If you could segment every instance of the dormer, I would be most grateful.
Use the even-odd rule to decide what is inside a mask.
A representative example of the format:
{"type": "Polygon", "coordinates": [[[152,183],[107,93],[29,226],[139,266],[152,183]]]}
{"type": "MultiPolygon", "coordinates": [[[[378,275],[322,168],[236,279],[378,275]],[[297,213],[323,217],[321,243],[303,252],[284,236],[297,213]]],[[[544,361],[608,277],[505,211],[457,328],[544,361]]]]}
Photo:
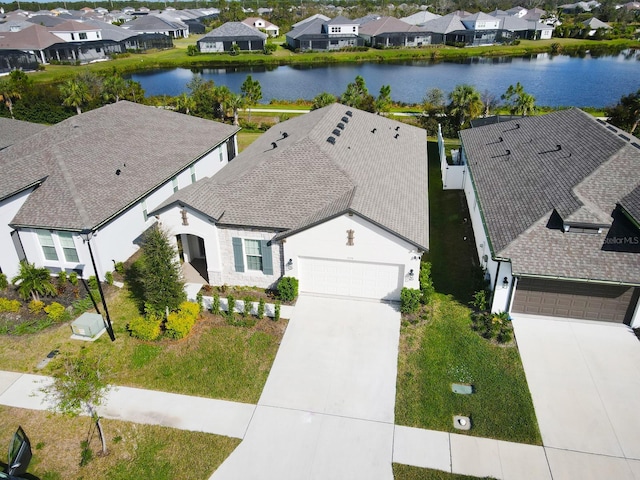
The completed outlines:
{"type": "Polygon", "coordinates": [[[343,16],[339,16],[327,22],[323,26],[323,33],[329,34],[329,36],[333,35],[340,36],[349,35],[358,36],[358,29],[359,25],[353,21],[343,16]]]}

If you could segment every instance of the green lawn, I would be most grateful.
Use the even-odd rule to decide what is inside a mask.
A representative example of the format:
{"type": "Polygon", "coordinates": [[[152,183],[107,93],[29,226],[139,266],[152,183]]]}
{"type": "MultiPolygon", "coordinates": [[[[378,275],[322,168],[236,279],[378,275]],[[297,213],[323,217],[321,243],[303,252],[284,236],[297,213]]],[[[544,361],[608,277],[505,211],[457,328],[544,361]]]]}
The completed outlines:
{"type": "MultiPolygon", "coordinates": [[[[127,290],[121,290],[107,300],[117,340],[112,343],[106,334],[92,344],[69,339],[70,329],[68,324],[56,326],[31,335],[19,336],[3,336],[0,345],[0,370],[35,372],[35,366],[54,348],[64,352],[75,352],[83,348],[89,349],[94,354],[107,358],[111,376],[110,383],[171,392],[251,403],[258,401],[275,356],[286,325],[286,321],[274,322],[265,318],[250,328],[229,326],[221,318],[205,313],[190,335],[181,341],[165,340],[154,342],[145,342],[130,337],[126,329],[129,320],[139,314],[134,303],[129,297],[127,290]]],[[[36,373],[47,375],[50,371],[48,367],[36,373]]]]}
{"type": "Polygon", "coordinates": [[[471,435],[524,443],[541,444],[536,417],[518,350],[515,343],[505,346],[494,344],[480,336],[470,328],[469,310],[449,297],[438,294],[433,306],[434,314],[430,320],[416,325],[403,325],[401,332],[400,352],[398,362],[396,409],[396,424],[442,431],[457,432],[452,425],[452,415],[465,415],[472,419],[471,435]],[[471,395],[461,395],[451,392],[451,383],[473,383],[475,392],[471,395]]]}
{"type": "Polygon", "coordinates": [[[393,472],[395,480],[477,480],[477,477],[455,474],[450,473],[438,470],[428,469],[398,464],[393,464],[393,472]]]}
{"type": "MultiPolygon", "coordinates": [[[[43,480],[81,479],[86,480],[137,480],[141,479],[168,480],[179,478],[206,480],[240,443],[239,439],[197,432],[105,419],[101,421],[105,434],[108,456],[99,456],[100,446],[97,434],[93,435],[90,445],[93,452],[93,458],[85,467],[80,467],[81,441],[86,439],[90,420],[86,417],[71,418],[46,412],[0,406],[0,444],[7,445],[18,426],[22,426],[31,442],[33,457],[28,470],[29,477],[43,480]]],[[[5,465],[0,462],[0,470],[5,465]]]]}

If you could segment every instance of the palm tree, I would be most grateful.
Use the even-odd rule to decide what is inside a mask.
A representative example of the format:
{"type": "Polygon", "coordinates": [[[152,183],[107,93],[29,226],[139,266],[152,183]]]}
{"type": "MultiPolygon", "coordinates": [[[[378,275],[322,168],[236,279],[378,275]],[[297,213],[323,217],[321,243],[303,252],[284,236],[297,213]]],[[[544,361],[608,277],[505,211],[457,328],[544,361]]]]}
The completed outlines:
{"type": "Polygon", "coordinates": [[[124,79],[117,72],[113,72],[110,76],[106,77],[103,82],[103,95],[104,99],[108,102],[112,100],[117,103],[124,95],[126,90],[127,85],[124,79]]]}
{"type": "Polygon", "coordinates": [[[13,100],[21,98],[21,93],[17,85],[9,79],[0,80],[0,101],[4,102],[6,106],[9,109],[12,120],[14,118],[13,109],[13,100]]]}
{"type": "Polygon", "coordinates": [[[332,94],[327,92],[323,92],[315,96],[313,100],[313,104],[311,110],[314,110],[322,108],[336,102],[337,98],[332,94]]]}
{"type": "Polygon", "coordinates": [[[192,110],[196,110],[195,109],[196,104],[194,99],[190,96],[183,92],[182,94],[175,98],[175,107],[177,111],[190,115],[192,110]]]}
{"type": "Polygon", "coordinates": [[[506,91],[501,97],[505,102],[509,109],[511,114],[515,115],[519,114],[523,116],[527,115],[535,110],[535,97],[525,92],[523,86],[518,82],[514,85],[510,85],[506,91]]]}
{"type": "Polygon", "coordinates": [[[239,94],[231,93],[226,100],[225,107],[228,109],[232,110],[233,114],[233,124],[235,127],[239,125],[238,113],[240,108],[244,108],[246,101],[245,97],[239,94]]]}
{"type": "Polygon", "coordinates": [[[60,86],[60,92],[63,99],[63,105],[66,106],[75,107],[78,115],[82,113],[82,106],[86,105],[91,99],[88,85],[77,78],[75,79],[70,79],[60,86]]]}
{"type": "Polygon", "coordinates": [[[12,279],[12,284],[18,284],[18,293],[25,301],[31,296],[33,300],[40,301],[40,295],[56,295],[57,291],[51,280],[51,275],[48,269],[44,268],[37,268],[35,264],[22,261],[20,264],[19,274],[12,279]]]}
{"type": "Polygon", "coordinates": [[[482,114],[483,106],[479,92],[472,86],[464,84],[456,86],[454,90],[448,95],[451,102],[449,106],[449,113],[459,119],[459,125],[461,126],[468,120],[476,118],[482,114]]]}

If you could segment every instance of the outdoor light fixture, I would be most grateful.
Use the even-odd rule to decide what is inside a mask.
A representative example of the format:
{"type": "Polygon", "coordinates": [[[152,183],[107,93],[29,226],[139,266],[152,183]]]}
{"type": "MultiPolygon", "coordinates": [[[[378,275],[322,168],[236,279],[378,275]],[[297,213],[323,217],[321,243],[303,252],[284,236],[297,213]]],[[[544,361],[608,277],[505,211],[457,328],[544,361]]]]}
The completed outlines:
{"type": "Polygon", "coordinates": [[[505,276],[503,280],[502,285],[503,288],[507,288],[509,284],[509,281],[507,277],[505,276]]]}
{"type": "Polygon", "coordinates": [[[80,234],[80,236],[86,244],[87,244],[91,259],[98,286],[98,289],[102,300],[102,304],[105,312],[107,327],[107,331],[111,340],[111,341],[115,341],[115,337],[108,310],[104,294],[101,285],[94,257],[91,246],[90,241],[94,234],[94,231],[90,230],[83,230],[80,234]]]}
{"type": "Polygon", "coordinates": [[[291,259],[290,258],[286,264],[286,266],[287,270],[291,270],[293,267],[293,260],[291,259]]]}
{"type": "Polygon", "coordinates": [[[414,270],[412,269],[410,269],[408,276],[409,280],[412,281],[414,280],[414,270]]]}

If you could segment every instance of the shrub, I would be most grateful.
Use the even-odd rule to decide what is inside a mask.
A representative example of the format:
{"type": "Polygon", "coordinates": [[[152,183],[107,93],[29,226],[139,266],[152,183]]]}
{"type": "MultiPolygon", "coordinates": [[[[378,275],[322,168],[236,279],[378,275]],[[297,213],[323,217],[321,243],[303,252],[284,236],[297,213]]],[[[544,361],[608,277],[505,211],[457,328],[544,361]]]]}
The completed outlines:
{"type": "Polygon", "coordinates": [[[483,289],[478,291],[474,293],[472,302],[469,303],[478,311],[486,311],[488,306],[487,296],[487,292],[483,289]]]}
{"type": "Polygon", "coordinates": [[[123,262],[115,262],[114,264],[114,268],[115,272],[121,275],[124,275],[125,271],[125,267],[123,262]]]}
{"type": "Polygon", "coordinates": [[[472,328],[482,336],[487,339],[494,339],[501,343],[508,343],[513,337],[512,326],[508,312],[491,313],[489,312],[476,312],[472,314],[472,328]]]}
{"type": "Polygon", "coordinates": [[[298,295],[298,279],[294,277],[284,277],[280,279],[277,286],[278,294],[281,301],[289,302],[294,300],[298,295]]]}
{"type": "Polygon", "coordinates": [[[36,315],[40,313],[41,313],[45,306],[44,302],[39,300],[31,300],[28,305],[28,309],[30,313],[36,315]]]}
{"type": "Polygon", "coordinates": [[[110,285],[113,285],[114,280],[113,275],[114,274],[110,271],[106,271],[108,272],[105,272],[105,282],[110,285]]]}
{"type": "Polygon", "coordinates": [[[187,55],[190,56],[194,56],[200,53],[196,45],[188,45],[187,48],[187,55]]]}
{"type": "Polygon", "coordinates": [[[273,320],[277,322],[280,318],[280,313],[281,305],[279,300],[278,299],[275,303],[274,310],[274,316],[273,320]]]}
{"type": "Polygon", "coordinates": [[[263,298],[260,298],[258,303],[257,312],[257,317],[258,319],[262,319],[264,317],[265,307],[265,302],[263,298]]]}
{"type": "Polygon", "coordinates": [[[406,288],[407,287],[401,289],[401,303],[400,310],[402,313],[409,314],[417,312],[420,306],[420,301],[422,294],[421,290],[406,288]]]}
{"type": "Polygon", "coordinates": [[[14,313],[20,311],[21,303],[17,300],[10,300],[6,298],[0,298],[0,313],[9,312],[14,313]]]}
{"type": "Polygon", "coordinates": [[[220,312],[220,297],[218,293],[215,293],[213,297],[211,311],[214,315],[218,315],[220,312]]]}
{"type": "Polygon", "coordinates": [[[264,48],[264,54],[267,55],[271,55],[276,51],[277,47],[277,45],[272,43],[267,43],[264,48]]]}
{"type": "Polygon", "coordinates": [[[97,276],[90,276],[87,281],[88,285],[90,290],[98,290],[98,281],[96,277],[97,276]]]}
{"type": "Polygon", "coordinates": [[[233,320],[235,316],[235,299],[233,295],[229,295],[227,298],[228,305],[227,312],[227,316],[231,322],[233,320]]]}
{"type": "Polygon", "coordinates": [[[149,341],[157,339],[160,335],[161,331],[161,319],[154,315],[149,315],[145,317],[141,316],[136,317],[129,322],[127,326],[131,336],[143,340],[147,340],[149,341]]]}
{"type": "Polygon", "coordinates": [[[421,265],[419,279],[421,294],[421,298],[420,300],[422,304],[428,304],[434,292],[433,283],[431,277],[431,262],[422,262],[421,265]]]}
{"type": "Polygon", "coordinates": [[[8,280],[6,274],[2,273],[0,273],[0,290],[5,290],[8,286],[8,280]]]}
{"type": "Polygon", "coordinates": [[[57,302],[54,302],[44,308],[45,313],[46,311],[47,316],[51,321],[56,322],[61,322],[66,321],[70,319],[70,313],[66,310],[64,306],[57,302]]]}
{"type": "Polygon", "coordinates": [[[193,302],[185,301],[180,304],[179,308],[179,312],[191,318],[195,321],[199,318],[200,312],[200,307],[197,303],[193,302]]]}
{"type": "Polygon", "coordinates": [[[88,296],[77,300],[72,303],[73,314],[77,316],[93,308],[93,303],[90,297],[88,296]]]}
{"type": "Polygon", "coordinates": [[[69,282],[74,286],[77,286],[78,284],[78,276],[77,272],[73,271],[69,274],[68,278],[69,282]]]}
{"type": "Polygon", "coordinates": [[[64,293],[66,289],[66,286],[68,279],[67,273],[63,270],[58,273],[57,285],[57,289],[59,293],[64,293]]]}
{"type": "Polygon", "coordinates": [[[182,339],[188,335],[195,324],[197,317],[192,316],[190,312],[187,310],[183,311],[173,312],[169,314],[165,323],[165,329],[167,336],[176,339],[182,339]]]}
{"type": "Polygon", "coordinates": [[[204,308],[203,294],[202,294],[200,290],[196,295],[196,303],[197,303],[199,308],[199,312],[202,312],[204,308]]]}
{"type": "Polygon", "coordinates": [[[251,312],[253,300],[252,298],[248,296],[244,298],[244,305],[242,315],[245,318],[249,316],[251,312]]]}

